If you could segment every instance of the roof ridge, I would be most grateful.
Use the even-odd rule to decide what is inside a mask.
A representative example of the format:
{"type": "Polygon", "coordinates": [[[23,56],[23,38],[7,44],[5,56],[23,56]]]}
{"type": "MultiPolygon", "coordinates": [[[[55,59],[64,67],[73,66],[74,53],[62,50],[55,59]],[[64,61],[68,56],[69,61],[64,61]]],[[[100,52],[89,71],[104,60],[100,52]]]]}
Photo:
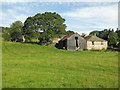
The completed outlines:
{"type": "Polygon", "coordinates": [[[77,34],[79,35],[77,32],[72,34],[67,35],[63,38],[60,40],[64,40],[72,36],[72,35],[77,34]]]}

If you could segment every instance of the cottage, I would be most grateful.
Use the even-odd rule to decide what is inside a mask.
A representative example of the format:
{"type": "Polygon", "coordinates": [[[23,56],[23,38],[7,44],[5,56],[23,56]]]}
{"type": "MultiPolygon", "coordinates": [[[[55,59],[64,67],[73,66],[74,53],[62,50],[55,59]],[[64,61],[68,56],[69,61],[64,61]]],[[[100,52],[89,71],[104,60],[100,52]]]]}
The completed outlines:
{"type": "Polygon", "coordinates": [[[86,41],[87,47],[85,47],[89,50],[98,50],[107,49],[107,41],[96,36],[96,34],[93,34],[95,35],[85,37],[85,38],[87,42],[86,41]]]}
{"type": "Polygon", "coordinates": [[[86,49],[86,40],[77,33],[73,33],[75,34],[71,34],[63,37],[59,42],[57,46],[58,47],[62,49],[64,49],[72,51],[77,51],[86,49]]]}

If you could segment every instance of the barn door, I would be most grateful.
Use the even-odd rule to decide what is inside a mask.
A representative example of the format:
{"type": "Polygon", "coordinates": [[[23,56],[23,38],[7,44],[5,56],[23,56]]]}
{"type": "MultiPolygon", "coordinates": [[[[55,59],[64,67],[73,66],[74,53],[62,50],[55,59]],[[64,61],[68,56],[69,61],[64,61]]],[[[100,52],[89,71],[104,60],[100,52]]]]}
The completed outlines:
{"type": "Polygon", "coordinates": [[[78,37],[75,37],[76,43],[76,47],[78,47],[78,37]]]}
{"type": "Polygon", "coordinates": [[[79,49],[78,44],[78,37],[75,37],[76,46],[76,50],[78,50],[79,49]]]}

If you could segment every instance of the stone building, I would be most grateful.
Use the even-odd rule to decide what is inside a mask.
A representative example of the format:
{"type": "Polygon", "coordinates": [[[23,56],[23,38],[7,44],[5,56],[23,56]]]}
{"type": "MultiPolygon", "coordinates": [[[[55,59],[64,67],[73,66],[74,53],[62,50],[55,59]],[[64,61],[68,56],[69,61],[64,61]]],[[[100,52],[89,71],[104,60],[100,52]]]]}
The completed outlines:
{"type": "Polygon", "coordinates": [[[107,41],[96,36],[96,34],[94,35],[85,37],[86,41],[86,48],[89,50],[98,50],[107,49],[108,43],[107,45],[108,42],[107,41]]]}

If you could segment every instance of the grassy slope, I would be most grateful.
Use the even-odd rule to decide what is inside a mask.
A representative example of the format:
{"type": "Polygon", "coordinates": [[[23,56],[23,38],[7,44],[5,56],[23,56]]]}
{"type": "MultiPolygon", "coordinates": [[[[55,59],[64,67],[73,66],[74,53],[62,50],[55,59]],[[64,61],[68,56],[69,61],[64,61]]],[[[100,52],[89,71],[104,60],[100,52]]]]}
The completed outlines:
{"type": "Polygon", "coordinates": [[[30,88],[28,87],[37,88],[42,87],[42,88],[46,87],[50,87],[54,88],[57,87],[62,88],[67,87],[67,88],[71,87],[74,88],[78,87],[83,88],[88,88],[92,87],[93,88],[118,87],[118,52],[113,52],[93,51],[68,51],[56,49],[55,47],[51,47],[35,45],[27,44],[15,43],[7,42],[3,42],[2,65],[3,75],[2,79],[3,84],[3,88],[13,87],[25,88],[23,87],[30,88]]]}

